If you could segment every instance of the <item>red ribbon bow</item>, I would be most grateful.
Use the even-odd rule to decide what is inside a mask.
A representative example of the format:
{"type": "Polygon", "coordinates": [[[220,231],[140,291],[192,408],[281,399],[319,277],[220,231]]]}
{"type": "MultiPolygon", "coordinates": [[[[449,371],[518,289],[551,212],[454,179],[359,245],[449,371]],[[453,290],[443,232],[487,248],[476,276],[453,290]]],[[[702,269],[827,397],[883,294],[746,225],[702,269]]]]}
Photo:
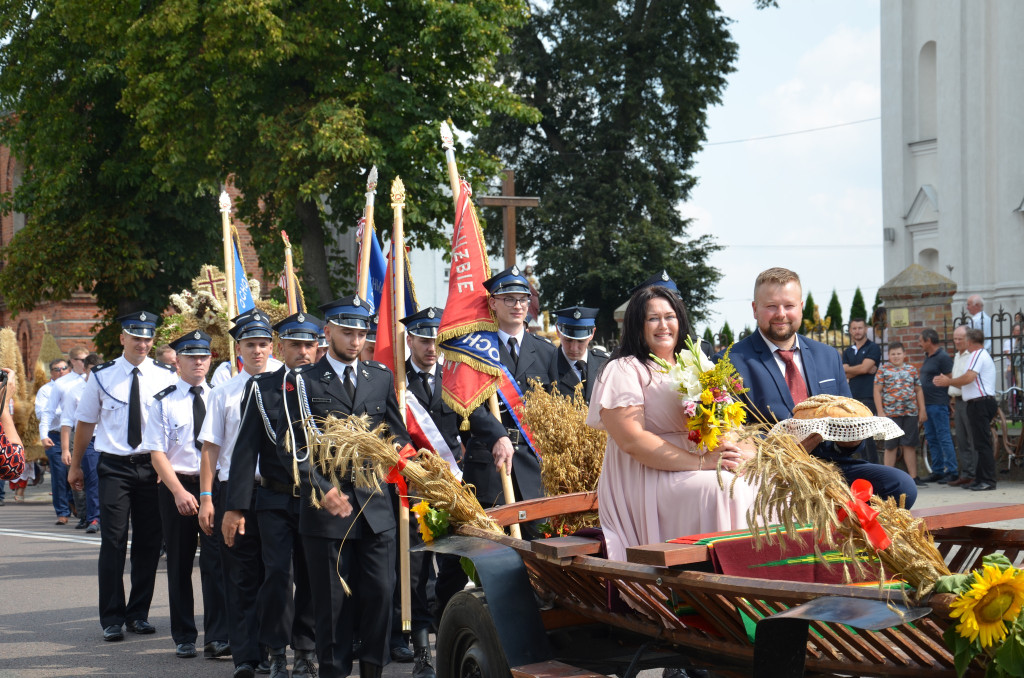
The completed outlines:
{"type": "MultiPolygon", "coordinates": [[[[883,550],[891,546],[891,541],[884,529],[877,521],[878,511],[871,508],[867,503],[873,493],[873,486],[867,479],[856,479],[851,485],[852,499],[846,504],[846,508],[855,516],[866,533],[871,544],[876,550],[883,550]]],[[[849,514],[841,507],[837,512],[839,520],[844,521],[849,514]]]]}
{"type": "Polygon", "coordinates": [[[411,444],[406,444],[399,452],[399,459],[396,465],[390,468],[384,482],[396,485],[399,493],[399,497],[403,507],[409,508],[408,495],[408,487],[405,478],[401,475],[401,471],[405,468],[407,464],[406,460],[416,457],[417,451],[411,444]]]}

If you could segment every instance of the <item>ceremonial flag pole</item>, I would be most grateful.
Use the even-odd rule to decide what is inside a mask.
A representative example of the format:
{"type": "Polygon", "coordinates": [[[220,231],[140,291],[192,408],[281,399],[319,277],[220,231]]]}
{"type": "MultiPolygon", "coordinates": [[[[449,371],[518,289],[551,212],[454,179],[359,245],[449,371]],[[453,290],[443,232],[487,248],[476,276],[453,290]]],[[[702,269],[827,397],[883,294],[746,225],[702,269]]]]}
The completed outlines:
{"type": "MultiPolygon", "coordinates": [[[[231,204],[231,199],[227,191],[223,190],[219,198],[219,205],[222,218],[222,232],[226,282],[225,287],[227,306],[227,316],[229,320],[237,315],[236,310],[234,282],[235,282],[233,242],[230,220],[231,204]]],[[[236,375],[238,370],[235,358],[234,343],[229,341],[229,362],[232,375],[236,375]]]]}
{"type": "MultiPolygon", "coordinates": [[[[459,175],[454,153],[454,138],[450,127],[447,122],[441,122],[441,131],[442,147],[444,148],[450,184],[456,209],[456,223],[459,223],[459,201],[461,193],[461,187],[459,175]]],[[[506,504],[510,504],[515,502],[514,490],[511,479],[511,465],[506,465],[500,474],[506,504]]],[[[492,392],[488,399],[488,406],[492,414],[500,421],[501,417],[499,410],[497,395],[492,392]]],[[[511,524],[510,529],[510,535],[516,538],[521,538],[521,531],[518,524],[511,524]]],[[[451,275],[452,280],[456,279],[455,253],[453,252],[453,265],[451,275]]],[[[486,266],[486,255],[484,251],[484,257],[486,266]]],[[[443,339],[438,336],[439,342],[443,339]]]]}
{"type": "MultiPolygon", "coordinates": [[[[391,187],[391,203],[394,213],[392,240],[392,259],[391,263],[392,279],[390,299],[382,299],[382,305],[390,303],[391,317],[391,327],[386,330],[391,333],[394,356],[394,375],[397,399],[404,423],[406,418],[405,397],[406,386],[405,365],[405,331],[400,319],[405,317],[405,257],[403,213],[405,202],[405,186],[399,177],[395,177],[391,187]]],[[[409,509],[407,498],[402,498],[399,511],[400,587],[402,632],[411,632],[411,595],[409,509]]]]}
{"type": "Polygon", "coordinates": [[[360,251],[360,264],[358,278],[358,295],[365,300],[370,299],[369,292],[370,239],[374,230],[374,201],[378,178],[377,167],[373,166],[370,171],[367,182],[365,197],[364,220],[360,251]]]}
{"type": "Polygon", "coordinates": [[[286,231],[282,230],[281,235],[285,245],[285,278],[286,284],[285,288],[287,305],[289,315],[293,314],[298,312],[298,302],[296,292],[294,288],[294,277],[292,247],[286,231]]]}

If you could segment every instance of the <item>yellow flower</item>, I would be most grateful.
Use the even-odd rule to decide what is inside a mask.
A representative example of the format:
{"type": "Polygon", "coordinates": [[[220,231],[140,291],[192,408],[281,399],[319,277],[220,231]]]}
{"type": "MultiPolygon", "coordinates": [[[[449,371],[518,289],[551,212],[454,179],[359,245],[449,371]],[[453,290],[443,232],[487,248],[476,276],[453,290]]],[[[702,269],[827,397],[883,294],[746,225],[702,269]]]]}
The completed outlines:
{"type": "Polygon", "coordinates": [[[959,596],[950,607],[950,617],[961,620],[956,629],[957,633],[973,642],[980,637],[982,649],[1006,639],[1007,631],[1006,622],[1013,622],[1020,613],[1024,602],[1024,571],[1008,568],[1004,570],[992,565],[986,565],[981,572],[976,572],[972,588],[959,596]]]}
{"type": "Polygon", "coordinates": [[[416,515],[419,530],[422,540],[426,543],[432,542],[434,538],[432,533],[426,523],[425,518],[430,509],[429,504],[425,501],[421,501],[411,507],[411,511],[416,515]]]}
{"type": "Polygon", "coordinates": [[[710,406],[714,401],[714,397],[709,389],[704,389],[701,394],[701,403],[706,406],[710,406]]]}
{"type": "Polygon", "coordinates": [[[739,427],[745,422],[745,407],[738,401],[725,406],[723,414],[729,429],[734,429],[739,427]]]}

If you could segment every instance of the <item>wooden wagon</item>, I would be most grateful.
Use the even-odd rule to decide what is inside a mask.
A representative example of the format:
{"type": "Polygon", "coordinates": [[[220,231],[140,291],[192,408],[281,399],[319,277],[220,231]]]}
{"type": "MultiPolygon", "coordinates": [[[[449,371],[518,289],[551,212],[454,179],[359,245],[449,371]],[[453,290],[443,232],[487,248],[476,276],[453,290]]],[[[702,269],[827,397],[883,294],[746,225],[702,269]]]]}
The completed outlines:
{"type": "MultiPolygon", "coordinates": [[[[601,540],[573,536],[527,541],[464,527],[453,536],[428,544],[427,549],[461,556],[473,562],[481,586],[455,595],[445,610],[438,633],[437,658],[439,678],[557,678],[612,674],[632,678],[639,670],[659,667],[706,668],[721,676],[841,675],[846,676],[956,676],[952,656],[941,639],[949,623],[950,595],[933,595],[915,609],[903,607],[903,594],[877,588],[754,579],[712,573],[706,546],[655,544],[629,549],[626,563],[600,558],[601,540]],[[678,615],[681,606],[697,614],[678,615]]],[[[1024,530],[999,530],[968,526],[1024,517],[1024,504],[974,503],[952,507],[914,510],[935,536],[936,544],[953,572],[965,572],[979,566],[983,555],[1002,551],[1015,563],[1022,559],[1024,530]]],[[[596,493],[582,493],[516,503],[488,511],[502,526],[567,514],[596,511],[596,493]]]]}

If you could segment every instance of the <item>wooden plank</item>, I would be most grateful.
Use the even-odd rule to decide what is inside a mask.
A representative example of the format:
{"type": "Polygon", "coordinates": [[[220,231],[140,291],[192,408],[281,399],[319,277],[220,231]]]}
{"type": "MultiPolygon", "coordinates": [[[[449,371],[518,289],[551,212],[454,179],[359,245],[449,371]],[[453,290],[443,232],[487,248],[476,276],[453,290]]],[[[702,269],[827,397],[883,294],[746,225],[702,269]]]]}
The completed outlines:
{"type": "Polygon", "coordinates": [[[554,660],[540,662],[511,668],[512,678],[607,678],[601,674],[598,674],[554,660]]]}
{"type": "Polygon", "coordinates": [[[911,513],[914,517],[923,519],[929,530],[935,530],[953,527],[958,527],[1024,518],[1024,503],[973,502],[971,503],[940,507],[912,509],[911,513]]]}
{"type": "Polygon", "coordinates": [[[533,541],[532,549],[534,553],[544,557],[553,558],[569,558],[580,555],[593,555],[599,553],[602,544],[597,540],[582,537],[568,536],[533,541]]]}
{"type": "Polygon", "coordinates": [[[707,546],[659,543],[627,548],[627,562],[646,565],[667,567],[705,562],[709,560],[709,552],[707,546]]]}
{"type": "MultiPolygon", "coordinates": [[[[937,530],[1013,519],[1024,518],[1024,503],[974,502],[960,505],[915,509],[910,510],[913,516],[922,519],[929,530],[937,530]]],[[[627,548],[627,562],[639,564],[667,567],[705,562],[709,560],[709,552],[707,546],[661,543],[627,548]]]]}
{"type": "Polygon", "coordinates": [[[495,507],[487,510],[487,514],[502,526],[522,522],[537,520],[564,514],[597,512],[597,492],[583,492],[578,493],[520,501],[513,504],[495,507]]]}

